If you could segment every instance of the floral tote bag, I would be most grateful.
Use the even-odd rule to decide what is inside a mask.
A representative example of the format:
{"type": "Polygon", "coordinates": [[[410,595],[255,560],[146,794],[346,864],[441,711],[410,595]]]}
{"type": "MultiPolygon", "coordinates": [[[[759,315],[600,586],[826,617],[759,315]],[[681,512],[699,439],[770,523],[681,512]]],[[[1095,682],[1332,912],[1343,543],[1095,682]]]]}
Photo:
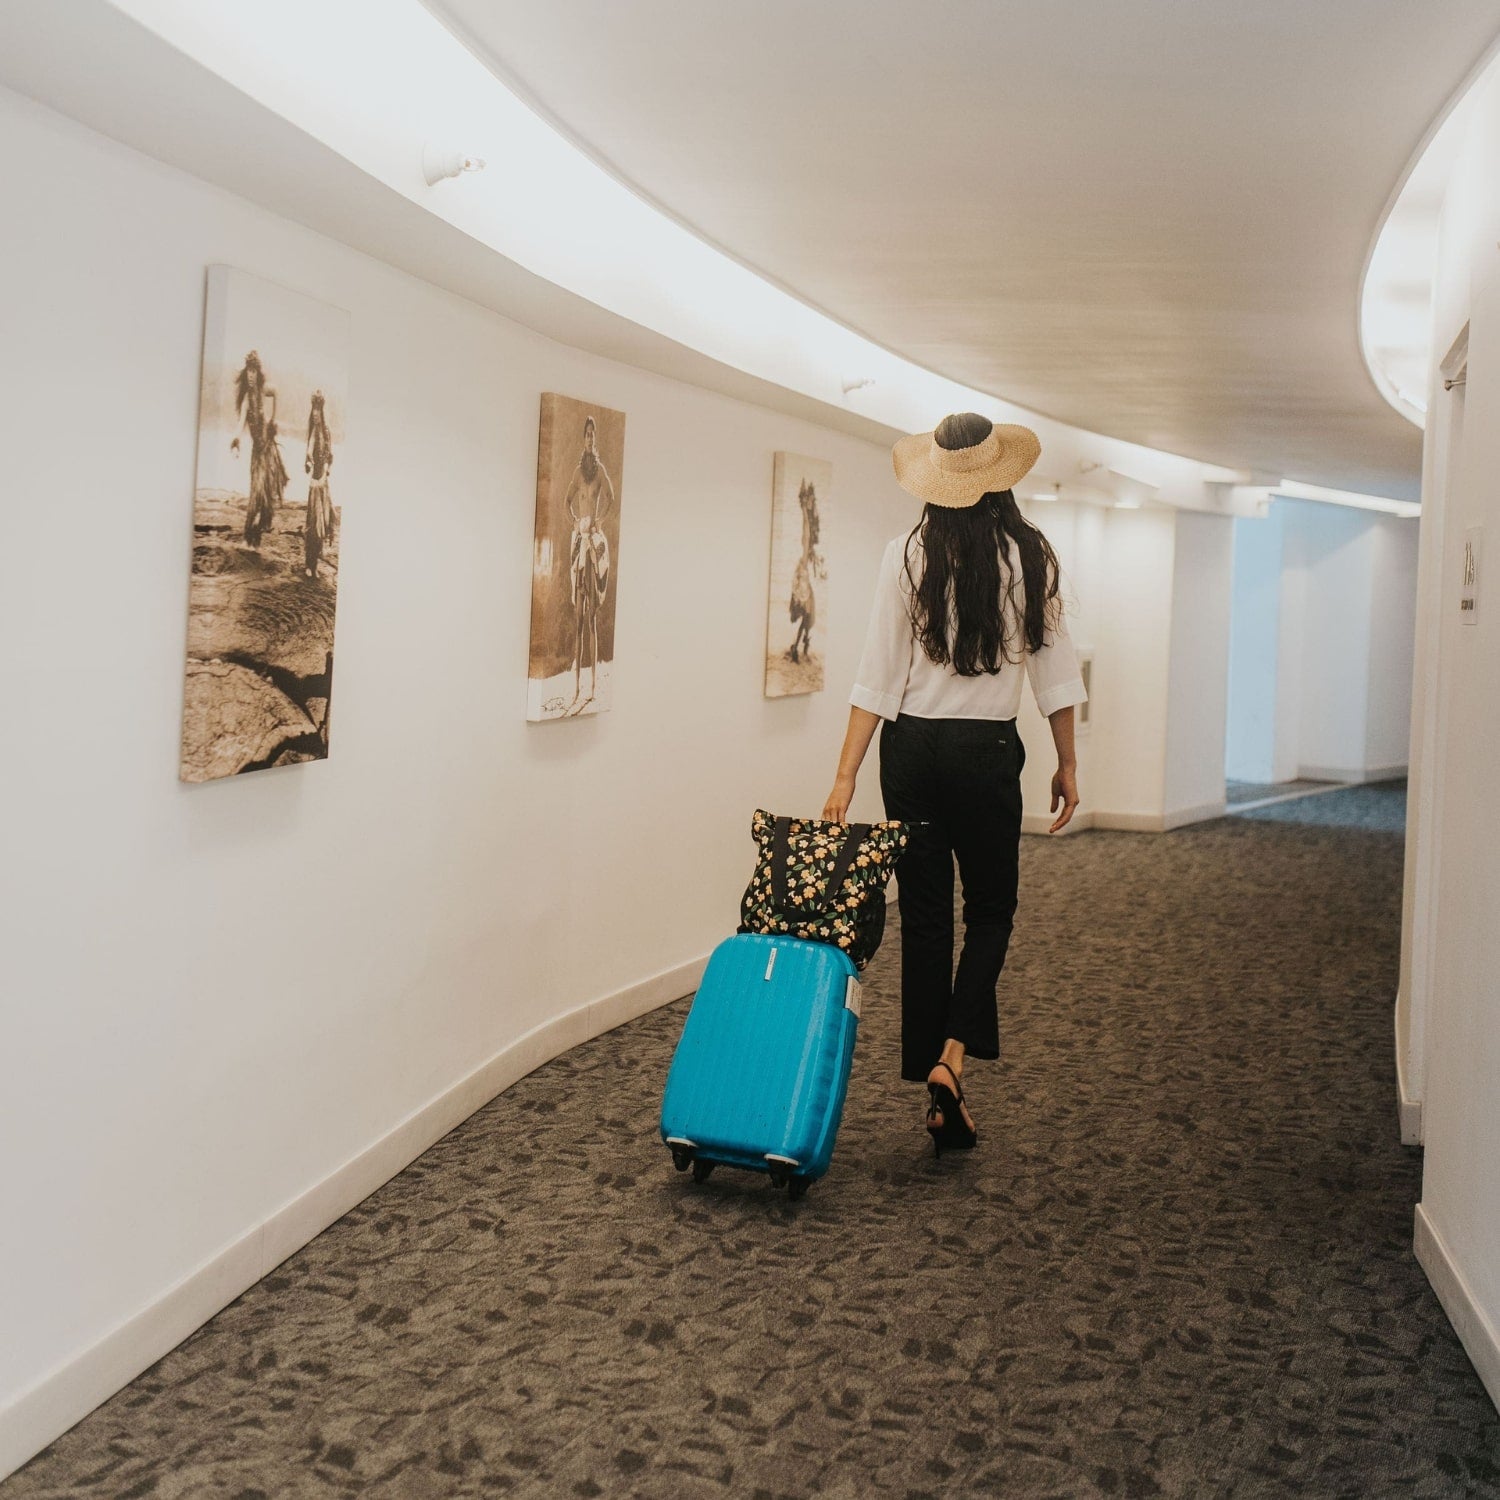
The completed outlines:
{"type": "Polygon", "coordinates": [[[894,821],[871,824],[840,824],[821,820],[778,817],[759,809],[752,819],[752,833],[759,849],[756,870],[743,898],[739,931],[792,937],[828,943],[845,951],[859,969],[863,969],[878,949],[884,933],[887,883],[909,839],[908,825],[894,821]]]}

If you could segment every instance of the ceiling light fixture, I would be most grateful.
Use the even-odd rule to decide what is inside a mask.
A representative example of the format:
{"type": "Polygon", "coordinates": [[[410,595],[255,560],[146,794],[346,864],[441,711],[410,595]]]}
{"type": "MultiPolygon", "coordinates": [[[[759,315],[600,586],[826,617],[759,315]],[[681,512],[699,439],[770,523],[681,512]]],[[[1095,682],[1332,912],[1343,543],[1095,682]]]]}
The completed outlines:
{"type": "Polygon", "coordinates": [[[1404,518],[1414,518],[1421,514],[1421,503],[1365,495],[1293,480],[1283,480],[1275,486],[1275,494],[1282,498],[1317,501],[1380,512],[1404,518]]]}

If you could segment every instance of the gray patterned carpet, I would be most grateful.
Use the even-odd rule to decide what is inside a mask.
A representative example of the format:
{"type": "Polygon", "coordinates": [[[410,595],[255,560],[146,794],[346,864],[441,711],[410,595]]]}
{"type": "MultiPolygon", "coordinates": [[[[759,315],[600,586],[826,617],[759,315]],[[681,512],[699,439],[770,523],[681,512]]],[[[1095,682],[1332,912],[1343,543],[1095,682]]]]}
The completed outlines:
{"type": "Polygon", "coordinates": [[[1311,784],[1315,794],[1299,796],[1287,801],[1237,812],[1235,816],[1252,820],[1332,827],[1359,828],[1401,836],[1405,827],[1407,783],[1404,778],[1334,793],[1316,789],[1324,784],[1311,784]]]}
{"type": "Polygon", "coordinates": [[[1390,1010],[1396,975],[1400,874],[1400,788],[1358,788],[1156,837],[1107,832],[1023,844],[1022,918],[1003,988],[1007,1057],[971,1075],[980,1151],[934,1163],[920,1124],[918,1091],[897,1081],[892,941],[872,968],[849,1108],[832,1173],[797,1206],[752,1177],[722,1171],[700,1188],[674,1173],[653,1134],[659,1090],[684,1008],[677,1005],[573,1051],[492,1103],[10,1480],[0,1500],[47,1496],[448,1496],[851,1497],[1438,1496],[1500,1494],[1500,1423],[1409,1251],[1421,1158],[1395,1143],[1390,1010]]]}
{"type": "Polygon", "coordinates": [[[1226,801],[1231,810],[1238,804],[1325,790],[1329,788],[1329,783],[1307,780],[1296,780],[1280,783],[1262,783],[1227,780],[1226,785],[1226,801]]]}

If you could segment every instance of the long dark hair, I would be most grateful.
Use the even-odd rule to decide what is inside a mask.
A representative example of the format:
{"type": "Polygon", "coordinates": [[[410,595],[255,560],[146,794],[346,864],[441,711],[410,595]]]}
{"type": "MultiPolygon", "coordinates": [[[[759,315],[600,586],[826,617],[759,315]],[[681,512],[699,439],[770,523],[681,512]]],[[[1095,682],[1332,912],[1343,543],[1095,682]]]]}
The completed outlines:
{"type": "Polygon", "coordinates": [[[236,415],[242,414],[247,401],[251,403],[252,418],[258,420],[260,416],[261,400],[265,385],[265,378],[257,350],[250,350],[235,380],[236,401],[235,405],[236,415]]]}
{"type": "MultiPolygon", "coordinates": [[[[994,675],[1005,665],[1044,648],[1047,629],[1055,625],[1061,611],[1058,558],[1042,532],[1022,516],[1012,490],[986,493],[977,504],[963,509],[928,505],[907,543],[905,567],[911,588],[910,613],[915,637],[927,656],[938,665],[950,665],[959,676],[994,675]],[[920,579],[913,574],[911,540],[920,538],[924,557],[920,579]],[[1018,583],[1024,592],[1024,606],[1015,608],[1018,583]]],[[[979,414],[967,413],[946,417],[933,434],[938,447],[950,450],[974,446],[988,436],[994,424],[979,414]]]]}

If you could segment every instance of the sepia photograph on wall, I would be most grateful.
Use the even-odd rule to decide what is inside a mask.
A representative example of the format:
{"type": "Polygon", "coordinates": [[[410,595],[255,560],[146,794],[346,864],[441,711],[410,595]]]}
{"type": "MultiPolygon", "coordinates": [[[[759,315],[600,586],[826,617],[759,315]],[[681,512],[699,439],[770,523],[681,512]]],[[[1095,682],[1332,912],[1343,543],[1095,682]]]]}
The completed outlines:
{"type": "Polygon", "coordinates": [[[539,432],[527,717],[534,721],[596,714],[611,707],[625,414],[599,405],[548,392],[542,396],[539,432]]]}
{"type": "Polygon", "coordinates": [[[212,266],[208,278],[202,370],[180,777],[197,783],[255,770],[326,758],[328,754],[341,506],[335,504],[345,435],[349,318],[345,311],[227,266],[212,266]]]}
{"type": "Polygon", "coordinates": [[[787,452],[776,452],[773,469],[772,532],[764,695],[778,697],[822,691],[824,684],[828,570],[821,542],[821,525],[833,478],[830,462],[787,452]]]}

